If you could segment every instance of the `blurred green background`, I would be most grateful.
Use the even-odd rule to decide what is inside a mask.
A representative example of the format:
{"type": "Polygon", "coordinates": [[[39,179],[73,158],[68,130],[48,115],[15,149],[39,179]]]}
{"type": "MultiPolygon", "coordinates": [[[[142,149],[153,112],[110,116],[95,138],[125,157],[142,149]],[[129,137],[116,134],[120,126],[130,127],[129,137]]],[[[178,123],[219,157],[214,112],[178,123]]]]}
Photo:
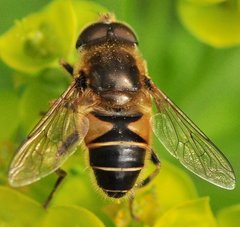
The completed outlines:
{"type": "MultiPolygon", "coordinates": [[[[190,33],[182,23],[178,14],[177,5],[182,1],[158,0],[147,1],[143,0],[95,0],[94,3],[98,3],[115,14],[118,20],[126,22],[133,27],[139,38],[139,47],[148,64],[149,74],[157,85],[213,140],[229,160],[234,168],[237,179],[237,185],[235,190],[229,191],[214,186],[200,179],[187,171],[173,158],[164,149],[158,142],[154,140],[154,146],[164,165],[165,160],[176,165],[186,172],[193,180],[199,196],[209,196],[212,209],[215,215],[219,210],[232,205],[240,204],[240,188],[238,181],[240,174],[240,137],[240,113],[240,49],[235,42],[233,47],[221,48],[212,47],[214,42],[207,43],[202,37],[197,38],[190,33]]],[[[1,185],[7,185],[7,167],[14,152],[18,145],[37,121],[39,110],[44,111],[48,108],[48,101],[58,97],[66,88],[70,80],[63,70],[47,67],[37,73],[30,74],[13,69],[0,60],[0,171],[0,181],[1,185]]],[[[14,21],[22,18],[40,9],[51,1],[47,0],[38,1],[16,0],[0,0],[0,35],[14,25],[14,21]]],[[[31,193],[36,200],[42,201],[50,189],[44,186],[53,184],[55,178],[51,176],[45,180],[20,190],[31,193]]],[[[90,197],[96,197],[104,203],[93,189],[91,193],[85,192],[90,197]]],[[[220,21],[215,25],[224,34],[224,27],[220,21]]],[[[82,193],[87,187],[80,181],[81,187],[77,186],[82,193]]],[[[77,60],[75,56],[65,57],[72,63],[77,60]]],[[[110,225],[108,220],[104,215],[100,218],[110,225]]],[[[234,37],[238,35],[237,32],[229,35],[234,37]]],[[[92,200],[88,205],[94,207],[92,200]]],[[[73,169],[70,175],[74,176],[75,173],[73,169]]],[[[97,210],[97,206],[91,210],[97,210]]],[[[76,187],[77,182],[72,185],[76,187]]],[[[200,24],[195,24],[201,28],[200,24]]],[[[72,163],[76,162],[73,158],[72,163]]]]}

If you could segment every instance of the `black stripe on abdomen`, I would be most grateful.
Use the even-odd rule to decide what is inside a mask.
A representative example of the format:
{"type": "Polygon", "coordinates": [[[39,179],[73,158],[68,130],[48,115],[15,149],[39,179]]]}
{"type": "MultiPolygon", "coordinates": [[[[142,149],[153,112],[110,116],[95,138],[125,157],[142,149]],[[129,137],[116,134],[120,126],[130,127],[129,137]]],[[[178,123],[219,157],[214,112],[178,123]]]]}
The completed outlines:
{"type": "Polygon", "coordinates": [[[130,116],[124,116],[126,115],[120,116],[116,115],[110,116],[100,115],[96,113],[93,113],[96,117],[103,121],[108,122],[110,122],[113,126],[112,130],[109,131],[103,135],[97,138],[93,141],[90,142],[93,143],[99,143],[113,141],[127,141],[145,143],[145,140],[140,136],[132,131],[128,129],[128,124],[129,124],[138,120],[142,117],[142,114],[137,114],[130,116]]]}
{"type": "Polygon", "coordinates": [[[119,198],[125,195],[134,185],[137,179],[140,172],[144,165],[145,155],[145,149],[135,145],[121,144],[123,145],[102,146],[89,149],[90,160],[90,164],[94,171],[95,176],[98,184],[109,197],[119,198]]]}
{"type": "Polygon", "coordinates": [[[110,191],[127,191],[131,189],[133,187],[136,180],[140,172],[140,170],[134,171],[123,171],[125,170],[119,171],[107,171],[99,169],[94,169],[94,171],[98,184],[103,190],[110,191]]]}
{"type": "Polygon", "coordinates": [[[97,147],[89,149],[90,153],[90,166],[111,167],[124,168],[139,167],[143,167],[144,163],[145,155],[145,149],[135,145],[128,145],[121,144],[123,145],[102,146],[97,147]]]}

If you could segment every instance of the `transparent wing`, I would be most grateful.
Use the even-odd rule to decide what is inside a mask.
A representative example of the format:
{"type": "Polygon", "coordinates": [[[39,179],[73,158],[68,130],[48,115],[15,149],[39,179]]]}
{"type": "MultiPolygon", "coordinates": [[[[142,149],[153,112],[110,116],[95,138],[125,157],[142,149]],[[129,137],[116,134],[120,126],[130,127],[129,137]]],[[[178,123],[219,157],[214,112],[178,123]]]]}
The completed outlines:
{"type": "Polygon", "coordinates": [[[153,130],[156,136],[169,152],[176,158],[188,169],[200,177],[220,187],[231,190],[235,188],[235,177],[234,172],[230,164],[224,155],[196,125],[175,105],[171,101],[168,97],[164,94],[153,84],[152,85],[151,93],[155,101],[158,109],[158,113],[152,117],[153,130]]]}
{"type": "Polygon", "coordinates": [[[75,151],[77,146],[81,144],[88,130],[88,120],[81,112],[79,105],[76,101],[80,100],[82,94],[75,87],[75,82],[68,89],[53,105],[45,116],[40,121],[19,149],[12,161],[9,171],[9,182],[11,185],[16,187],[26,185],[38,180],[43,177],[53,172],[60,167],[67,158],[75,151]]]}

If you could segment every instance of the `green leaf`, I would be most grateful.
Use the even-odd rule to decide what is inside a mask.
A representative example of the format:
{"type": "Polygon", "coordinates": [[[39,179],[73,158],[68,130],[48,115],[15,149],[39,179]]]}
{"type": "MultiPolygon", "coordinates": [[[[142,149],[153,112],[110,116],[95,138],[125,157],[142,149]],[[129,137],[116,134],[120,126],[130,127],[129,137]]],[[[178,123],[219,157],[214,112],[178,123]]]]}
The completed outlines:
{"type": "MultiPolygon", "coordinates": [[[[78,205],[86,207],[88,209],[98,209],[101,204],[98,198],[99,196],[94,189],[93,185],[89,184],[92,182],[88,182],[89,177],[90,173],[89,172],[85,172],[81,174],[78,174],[75,176],[68,172],[69,173],[60,190],[56,194],[53,200],[53,204],[62,205],[78,205]],[[73,189],[78,193],[72,193],[73,189]]],[[[67,164],[72,163],[69,159],[67,164]]],[[[83,152],[78,150],[77,152],[83,152]]]]}
{"type": "Polygon", "coordinates": [[[107,12],[107,9],[95,3],[85,1],[55,0],[41,11],[30,15],[17,22],[16,25],[0,37],[0,53],[3,61],[7,64],[15,69],[26,73],[33,74],[38,72],[44,68],[51,66],[56,67],[59,59],[64,58],[68,58],[71,52],[71,55],[75,54],[75,43],[80,31],[85,25],[98,19],[100,13],[107,12]]]}
{"type": "Polygon", "coordinates": [[[237,205],[225,208],[220,211],[217,216],[218,222],[220,226],[221,227],[234,227],[239,226],[240,222],[240,204],[237,205]]]}
{"type": "MultiPolygon", "coordinates": [[[[197,197],[196,190],[192,181],[190,177],[184,172],[180,169],[168,163],[164,160],[162,163],[161,169],[159,175],[150,183],[146,186],[139,189],[135,187],[134,213],[145,223],[151,225],[155,222],[157,218],[168,210],[186,201],[191,200],[197,197]]],[[[124,226],[127,226],[127,223],[131,221],[131,218],[129,214],[129,203],[122,203],[122,205],[112,204],[105,209],[106,213],[113,218],[118,225],[125,223],[124,226]]],[[[140,178],[143,179],[150,174],[153,170],[153,168],[145,170],[145,175],[140,178]]]]}
{"type": "Polygon", "coordinates": [[[9,91],[1,91],[0,94],[0,140],[4,140],[10,138],[17,128],[20,120],[18,106],[19,108],[19,100],[16,94],[11,90],[7,90],[9,91]]]}
{"type": "Polygon", "coordinates": [[[103,224],[94,214],[83,208],[75,206],[63,206],[55,207],[48,209],[46,213],[42,206],[36,202],[22,194],[12,189],[5,187],[0,186],[0,226],[17,226],[21,227],[32,226],[50,227],[55,226],[61,227],[70,226],[90,226],[103,227],[103,224]]]}
{"type": "Polygon", "coordinates": [[[41,117],[41,113],[43,114],[49,109],[50,103],[56,95],[54,90],[50,87],[42,83],[38,83],[36,82],[27,87],[22,96],[20,104],[21,122],[22,125],[25,130],[25,132],[29,132],[30,128],[31,130],[37,122],[41,117]]]}
{"type": "Polygon", "coordinates": [[[226,1],[225,3],[221,3],[208,6],[203,6],[184,0],[178,0],[178,13],[181,20],[185,27],[195,36],[202,41],[206,43],[215,47],[228,47],[240,44],[240,12],[238,8],[237,1],[226,1]]]}
{"type": "Polygon", "coordinates": [[[44,227],[49,227],[56,226],[60,227],[73,226],[77,226],[81,227],[82,226],[86,226],[103,227],[104,225],[96,216],[87,210],[86,209],[75,206],[60,206],[52,208],[48,209],[48,214],[44,222],[44,227]]]}
{"type": "Polygon", "coordinates": [[[154,226],[155,227],[165,226],[170,227],[188,226],[201,227],[217,227],[217,223],[212,213],[209,203],[209,199],[207,198],[202,198],[198,199],[186,202],[170,210],[157,220],[157,221],[154,226]]]}
{"type": "Polygon", "coordinates": [[[0,186],[0,221],[0,226],[17,226],[21,227],[30,226],[41,226],[41,220],[44,214],[44,211],[41,205],[20,193],[9,188],[0,186]]]}
{"type": "Polygon", "coordinates": [[[75,13],[77,20],[77,35],[78,37],[79,33],[83,28],[85,26],[91,23],[95,22],[99,19],[99,15],[104,14],[102,13],[107,13],[108,11],[106,8],[96,3],[89,1],[82,1],[74,0],[73,3],[73,5],[75,13]]]}
{"type": "MultiPolygon", "coordinates": [[[[158,217],[159,213],[163,213],[180,203],[189,200],[193,199],[197,197],[197,193],[194,185],[190,177],[183,171],[172,164],[168,163],[164,160],[162,162],[161,169],[159,174],[148,186],[141,189],[136,189],[136,211],[141,218],[147,222],[145,223],[150,223],[158,217]]],[[[148,175],[151,173],[149,171],[148,175]]]]}
{"type": "Polygon", "coordinates": [[[155,187],[154,191],[155,190],[162,207],[161,209],[167,210],[168,209],[182,202],[187,200],[196,198],[197,196],[197,192],[193,182],[189,175],[186,172],[179,168],[169,163],[164,160],[161,168],[160,173],[156,178],[153,187],[155,187]],[[169,197],[165,195],[170,195],[169,197]]]}
{"type": "Polygon", "coordinates": [[[56,64],[59,58],[66,57],[69,53],[70,49],[74,46],[75,39],[76,23],[75,17],[72,5],[70,0],[55,0],[43,10],[38,13],[35,13],[24,18],[16,23],[16,25],[0,37],[0,53],[3,61],[10,66],[17,70],[28,73],[35,73],[48,66],[56,64]]]}

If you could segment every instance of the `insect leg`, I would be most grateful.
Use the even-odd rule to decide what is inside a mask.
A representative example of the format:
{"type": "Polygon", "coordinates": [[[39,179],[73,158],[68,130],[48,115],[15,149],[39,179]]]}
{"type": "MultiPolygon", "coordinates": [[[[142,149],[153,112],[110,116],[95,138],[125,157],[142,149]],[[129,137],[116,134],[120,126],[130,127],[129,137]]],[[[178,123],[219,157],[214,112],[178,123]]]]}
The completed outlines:
{"type": "Polygon", "coordinates": [[[58,175],[58,178],[52,190],[47,199],[43,205],[44,208],[47,209],[52,199],[55,192],[60,185],[63,180],[66,176],[67,174],[64,170],[60,169],[58,169],[54,172],[58,175]]]}
{"type": "Polygon", "coordinates": [[[145,179],[138,185],[136,186],[139,188],[143,187],[149,183],[153,180],[153,178],[157,176],[160,170],[160,161],[159,159],[153,150],[151,148],[151,159],[152,163],[156,166],[156,168],[150,176],[149,176],[145,179]]]}
{"type": "Polygon", "coordinates": [[[132,218],[133,219],[137,221],[140,221],[140,219],[137,215],[136,217],[133,207],[134,201],[134,197],[133,194],[130,198],[129,203],[129,208],[130,214],[132,218]]]}
{"type": "Polygon", "coordinates": [[[61,61],[60,59],[60,64],[72,77],[73,75],[73,69],[72,65],[71,65],[62,59],[61,61]]]}

